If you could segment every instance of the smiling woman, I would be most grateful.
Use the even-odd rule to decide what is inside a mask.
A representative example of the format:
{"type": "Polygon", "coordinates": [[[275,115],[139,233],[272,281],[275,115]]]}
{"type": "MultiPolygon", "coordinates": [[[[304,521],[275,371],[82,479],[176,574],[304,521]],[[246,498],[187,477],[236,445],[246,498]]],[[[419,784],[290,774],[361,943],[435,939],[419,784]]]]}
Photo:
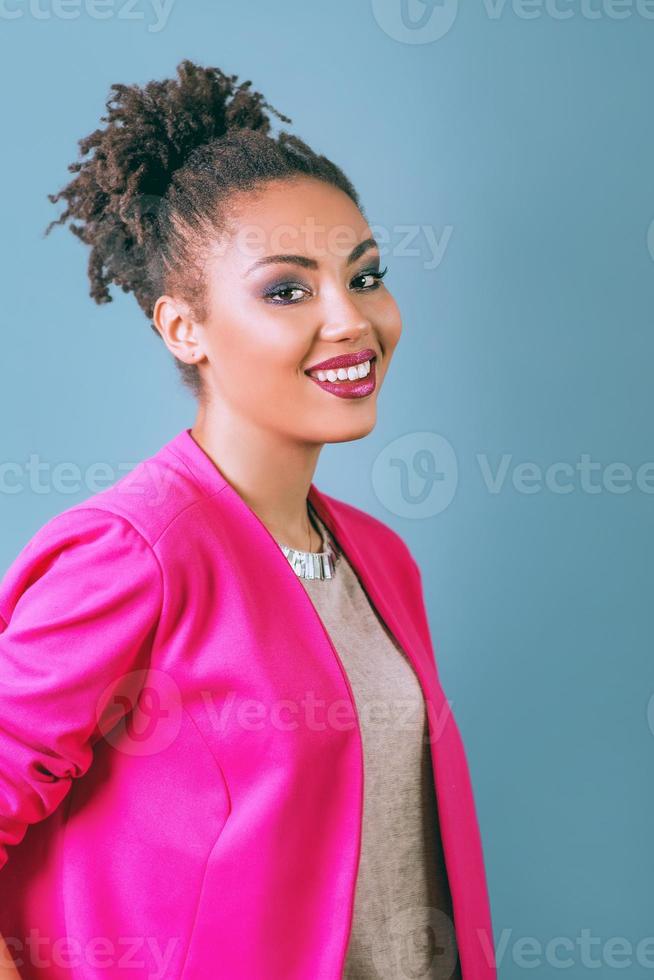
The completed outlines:
{"type": "Polygon", "coordinates": [[[273,178],[249,192],[233,193],[222,229],[205,238],[202,266],[205,294],[194,303],[201,306],[201,316],[172,285],[158,296],[153,308],[153,323],[179,363],[193,365],[200,379],[199,414],[193,433],[246,493],[246,477],[235,468],[246,447],[259,462],[249,461],[249,468],[291,451],[302,471],[302,479],[284,487],[280,513],[272,513],[272,499],[262,503],[269,521],[294,542],[307,542],[306,502],[307,476],[313,470],[322,444],[361,438],[370,432],[376,421],[377,396],[402,330],[397,302],[381,282],[379,251],[362,211],[342,188],[319,178],[294,174],[285,179],[273,178]],[[334,356],[348,363],[374,360],[374,373],[351,384],[328,376],[318,381],[306,373],[334,356]],[[295,454],[300,444],[306,445],[303,465],[295,454]]]}
{"type": "Polygon", "coordinates": [[[376,424],[377,400],[402,330],[399,308],[385,284],[379,250],[354,188],[341,169],[288,132],[272,137],[267,109],[290,123],[236,76],[183,61],[174,80],[114,86],[104,126],[82,140],[74,179],[50,199],[68,207],[47,229],[64,222],[89,248],[90,293],[97,303],[111,302],[110,284],[132,293],[197,399],[196,420],[113,485],[50,519],[18,556],[0,585],[0,925],[22,977],[123,977],[122,943],[128,938],[137,956],[128,962],[134,977],[315,980],[421,977],[494,980],[493,938],[481,842],[463,744],[438,678],[418,565],[398,532],[363,510],[320,491],[311,480],[323,445],[364,438],[376,424]]]}

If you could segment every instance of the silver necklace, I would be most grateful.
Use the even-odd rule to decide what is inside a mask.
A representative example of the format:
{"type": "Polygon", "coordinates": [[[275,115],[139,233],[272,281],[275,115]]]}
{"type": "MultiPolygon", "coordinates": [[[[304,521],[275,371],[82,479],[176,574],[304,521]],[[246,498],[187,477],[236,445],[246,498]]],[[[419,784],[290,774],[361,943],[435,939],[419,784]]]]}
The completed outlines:
{"type": "MultiPolygon", "coordinates": [[[[298,550],[279,542],[279,545],[297,576],[306,579],[330,579],[334,577],[336,564],[340,557],[339,552],[332,546],[333,538],[329,541],[327,550],[316,552],[298,550]]],[[[311,504],[307,501],[308,506],[321,529],[321,536],[324,540],[326,536],[323,530],[329,534],[317,515],[311,504]]],[[[310,540],[310,527],[309,529],[309,542],[310,540]]]]}

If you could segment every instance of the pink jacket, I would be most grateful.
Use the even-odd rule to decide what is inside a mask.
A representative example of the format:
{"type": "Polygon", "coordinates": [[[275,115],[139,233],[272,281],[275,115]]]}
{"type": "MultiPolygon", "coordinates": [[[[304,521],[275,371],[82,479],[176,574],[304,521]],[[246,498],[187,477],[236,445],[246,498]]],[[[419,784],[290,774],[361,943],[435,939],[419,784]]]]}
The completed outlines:
{"type": "MultiPolygon", "coordinates": [[[[360,843],[363,782],[362,746],[352,691],[340,659],[306,591],[271,534],[185,429],[114,485],[49,520],[24,547],[0,583],[0,927],[23,977],[174,980],[339,980],[350,933],[360,843]]],[[[416,670],[427,703],[440,823],[464,980],[495,980],[494,947],[480,836],[462,740],[438,680],[418,567],[401,536],[374,517],[311,486],[309,499],[343,548],[371,599],[416,670]]]]}

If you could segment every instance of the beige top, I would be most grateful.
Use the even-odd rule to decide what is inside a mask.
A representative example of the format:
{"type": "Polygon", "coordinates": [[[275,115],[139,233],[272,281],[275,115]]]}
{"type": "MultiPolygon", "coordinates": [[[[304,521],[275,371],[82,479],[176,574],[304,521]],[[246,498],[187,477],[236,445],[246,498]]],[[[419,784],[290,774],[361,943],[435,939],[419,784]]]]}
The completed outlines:
{"type": "Polygon", "coordinates": [[[407,657],[388,631],[336,541],[311,507],[314,522],[323,537],[323,551],[331,547],[340,554],[333,579],[299,579],[308,593],[339,654],[353,690],[362,733],[364,760],[364,802],[361,855],[355,893],[353,923],[342,980],[461,979],[452,916],[452,907],[440,837],[425,705],[420,683],[407,657]]]}

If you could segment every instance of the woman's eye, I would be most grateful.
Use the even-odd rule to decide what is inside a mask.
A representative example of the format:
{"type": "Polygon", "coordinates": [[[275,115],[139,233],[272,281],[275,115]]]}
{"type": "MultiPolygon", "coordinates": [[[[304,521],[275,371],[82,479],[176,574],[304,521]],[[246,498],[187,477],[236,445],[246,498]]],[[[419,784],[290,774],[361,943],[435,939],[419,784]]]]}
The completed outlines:
{"type": "MultiPolygon", "coordinates": [[[[305,287],[291,283],[287,283],[274,286],[264,294],[264,299],[276,305],[288,305],[298,302],[303,293],[307,291],[305,287]],[[295,296],[291,294],[300,294],[295,296]]],[[[360,273],[352,282],[364,281],[364,285],[357,287],[361,292],[376,289],[388,270],[386,267],[383,271],[375,270],[368,270],[360,273]]]]}
{"type": "Polygon", "coordinates": [[[363,287],[364,291],[370,289],[376,289],[388,270],[387,266],[383,271],[373,270],[369,270],[362,273],[357,277],[357,280],[373,280],[368,285],[363,287]]]}
{"type": "Polygon", "coordinates": [[[265,294],[265,298],[281,305],[296,302],[296,300],[288,296],[288,294],[297,293],[301,293],[305,290],[302,287],[289,284],[281,287],[277,287],[265,294]],[[285,298],[279,300],[274,297],[282,296],[283,298],[285,293],[285,298]]]}

